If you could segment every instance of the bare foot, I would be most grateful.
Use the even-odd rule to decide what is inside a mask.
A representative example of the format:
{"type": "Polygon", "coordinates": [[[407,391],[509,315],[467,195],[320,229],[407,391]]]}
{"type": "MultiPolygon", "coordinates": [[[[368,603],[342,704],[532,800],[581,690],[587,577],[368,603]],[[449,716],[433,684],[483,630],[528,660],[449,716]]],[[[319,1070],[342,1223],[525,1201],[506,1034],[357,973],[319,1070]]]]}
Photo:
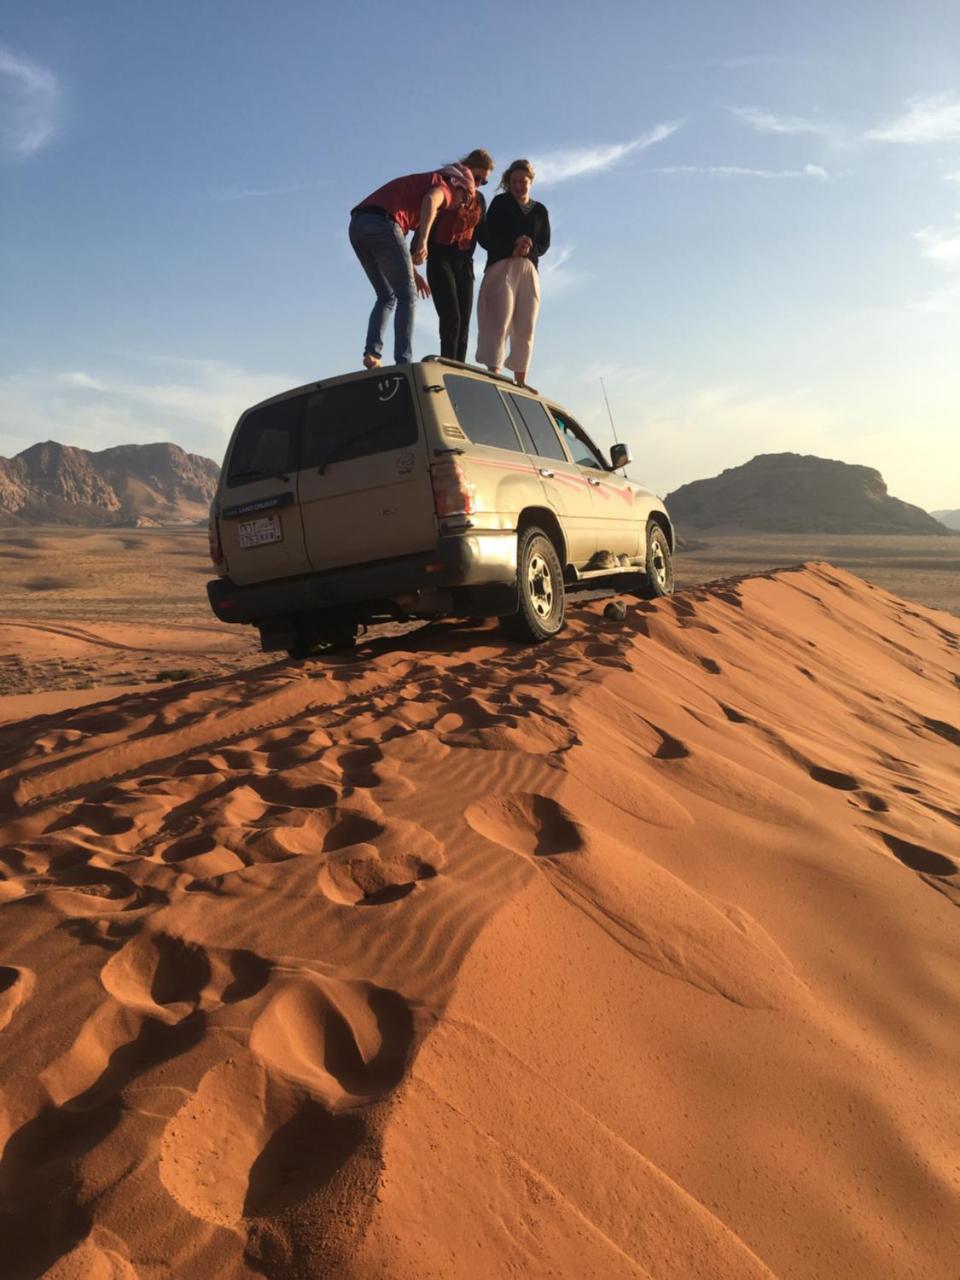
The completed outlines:
{"type": "Polygon", "coordinates": [[[525,374],[517,372],[514,376],[515,385],[516,385],[530,391],[533,394],[539,394],[539,392],[525,381],[525,374]]]}
{"type": "Polygon", "coordinates": [[[363,364],[365,368],[370,369],[379,368],[382,362],[381,358],[368,353],[364,353],[363,358],[363,364]]]}

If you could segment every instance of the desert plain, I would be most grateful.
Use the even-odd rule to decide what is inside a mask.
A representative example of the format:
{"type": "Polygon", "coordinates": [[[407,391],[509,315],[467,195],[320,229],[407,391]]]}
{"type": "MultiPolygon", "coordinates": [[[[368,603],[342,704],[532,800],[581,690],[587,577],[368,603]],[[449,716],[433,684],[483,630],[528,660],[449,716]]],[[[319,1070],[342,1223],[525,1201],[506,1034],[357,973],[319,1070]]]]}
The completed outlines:
{"type": "Polygon", "coordinates": [[[0,532],[0,1250],[5,1278],[131,1280],[540,1278],[957,1277],[960,1252],[960,611],[957,538],[836,539],[828,547],[701,537],[677,563],[681,589],[672,600],[630,601],[624,621],[605,618],[601,600],[575,607],[563,636],[533,649],[504,640],[492,624],[451,623],[368,637],[353,654],[288,661],[258,654],[252,632],[219,626],[205,611],[206,545],[197,530],[16,530],[0,532]]]}

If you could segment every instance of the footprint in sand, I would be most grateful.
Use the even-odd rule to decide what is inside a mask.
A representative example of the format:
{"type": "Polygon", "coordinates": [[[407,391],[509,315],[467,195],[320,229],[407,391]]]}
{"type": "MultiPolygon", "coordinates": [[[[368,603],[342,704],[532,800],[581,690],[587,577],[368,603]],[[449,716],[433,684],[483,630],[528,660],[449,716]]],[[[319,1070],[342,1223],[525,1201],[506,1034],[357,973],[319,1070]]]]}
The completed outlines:
{"type": "Polygon", "coordinates": [[[17,1011],[29,997],[35,984],[35,978],[32,971],[24,967],[0,965],[0,1031],[7,1027],[17,1011]]]}
{"type": "Polygon", "coordinates": [[[295,1205],[330,1182],[363,1142],[368,1127],[362,1115],[351,1112],[337,1115],[302,1090],[270,1075],[258,1058],[244,1053],[220,1063],[205,1074],[183,1107],[168,1122],[161,1138],[158,1170],[161,1183],[177,1204],[196,1218],[233,1230],[246,1219],[278,1214],[295,1205]]]}
{"type": "Polygon", "coordinates": [[[375,838],[339,847],[331,851],[318,876],[318,887],[331,901],[350,906],[379,906],[405,898],[415,890],[420,882],[435,877],[446,860],[443,846],[429,831],[412,822],[396,819],[381,827],[375,838]]]}
{"type": "Polygon", "coordinates": [[[841,771],[834,770],[819,766],[813,765],[809,767],[809,774],[812,779],[822,784],[838,790],[850,791],[859,790],[862,784],[855,776],[841,771]]]}
{"type": "Polygon", "coordinates": [[[285,970],[278,966],[273,973],[274,991],[251,1027],[249,1046],[269,1070],[299,1084],[333,1111],[349,1110],[381,1098],[398,1084],[407,1066],[417,1030],[412,1007],[399,993],[362,980],[338,979],[300,970],[285,970]]]}
{"type": "Polygon", "coordinates": [[[466,820],[473,830],[493,842],[524,856],[547,857],[577,852],[585,848],[585,839],[580,826],[570,813],[550,797],[536,793],[520,793],[494,796],[470,806],[465,813],[466,820]]]}
{"type": "Polygon", "coordinates": [[[874,829],[873,832],[896,858],[912,870],[928,875],[939,876],[954,876],[960,872],[960,866],[951,858],[927,847],[914,844],[892,834],[874,829]]]}

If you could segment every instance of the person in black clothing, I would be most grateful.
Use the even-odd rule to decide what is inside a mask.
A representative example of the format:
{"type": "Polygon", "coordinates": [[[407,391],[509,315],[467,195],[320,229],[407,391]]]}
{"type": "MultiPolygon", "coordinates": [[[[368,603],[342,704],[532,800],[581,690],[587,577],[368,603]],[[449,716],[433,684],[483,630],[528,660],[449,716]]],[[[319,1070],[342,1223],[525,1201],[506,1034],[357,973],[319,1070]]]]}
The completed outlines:
{"type": "Polygon", "coordinates": [[[434,223],[431,234],[427,264],[427,278],[439,320],[440,352],[442,356],[466,362],[470,318],[473,302],[474,276],[473,257],[477,243],[482,243],[486,203],[478,187],[485,185],[494,167],[494,161],[485,149],[475,149],[459,162],[473,173],[478,190],[475,201],[462,207],[441,211],[434,223]]]}
{"type": "Polygon", "coordinates": [[[526,385],[526,373],[529,367],[540,300],[538,261],[550,246],[549,216],[546,207],[531,198],[530,191],[535,175],[533,167],[528,160],[516,160],[504,172],[500,185],[503,191],[491,202],[486,218],[482,243],[487,251],[487,261],[478,301],[478,333],[477,360],[496,373],[504,365],[511,370],[518,385],[526,385]],[[508,337],[510,344],[509,354],[503,358],[508,337]]]}

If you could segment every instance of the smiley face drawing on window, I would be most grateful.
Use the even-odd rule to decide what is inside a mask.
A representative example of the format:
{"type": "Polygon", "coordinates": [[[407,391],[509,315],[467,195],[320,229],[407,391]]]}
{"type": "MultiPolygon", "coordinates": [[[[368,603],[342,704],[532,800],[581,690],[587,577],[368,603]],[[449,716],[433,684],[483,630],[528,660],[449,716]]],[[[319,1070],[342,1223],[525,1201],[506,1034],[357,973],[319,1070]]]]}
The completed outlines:
{"type": "Polygon", "coordinates": [[[396,394],[401,384],[402,380],[402,376],[393,376],[395,377],[379,379],[377,384],[378,390],[378,398],[380,402],[385,403],[391,400],[396,394]]]}

